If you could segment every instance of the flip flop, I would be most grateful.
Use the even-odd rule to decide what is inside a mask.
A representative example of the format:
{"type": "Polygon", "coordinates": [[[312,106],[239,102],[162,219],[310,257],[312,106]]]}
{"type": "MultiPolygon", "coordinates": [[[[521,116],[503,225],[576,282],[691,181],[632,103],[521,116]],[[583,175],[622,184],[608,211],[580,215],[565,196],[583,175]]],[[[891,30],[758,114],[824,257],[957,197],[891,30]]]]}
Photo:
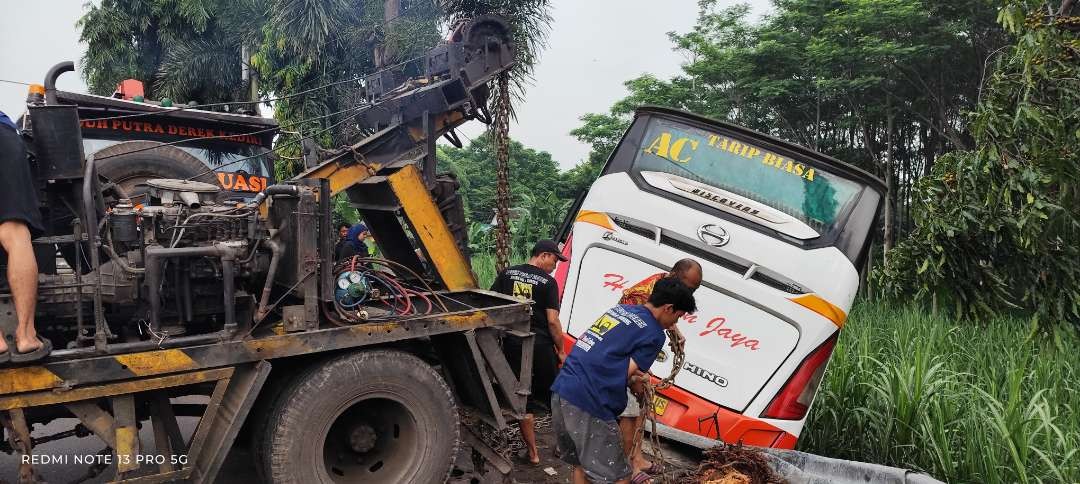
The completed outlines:
{"type": "Polygon", "coordinates": [[[38,336],[38,338],[41,342],[42,346],[35,350],[25,353],[19,353],[17,350],[13,351],[9,350],[10,355],[10,361],[14,363],[21,363],[37,361],[42,359],[49,355],[53,348],[51,341],[46,338],[38,336]]]}
{"type": "Polygon", "coordinates": [[[652,462],[649,467],[640,471],[652,475],[658,475],[663,474],[664,470],[663,466],[655,462],[652,462]]]}
{"type": "Polygon", "coordinates": [[[0,354],[0,366],[9,362],[11,358],[10,350],[6,350],[1,353],[0,354]]]}
{"type": "Polygon", "coordinates": [[[633,484],[651,484],[655,482],[654,477],[645,472],[638,472],[631,478],[630,483],[633,484]]]}

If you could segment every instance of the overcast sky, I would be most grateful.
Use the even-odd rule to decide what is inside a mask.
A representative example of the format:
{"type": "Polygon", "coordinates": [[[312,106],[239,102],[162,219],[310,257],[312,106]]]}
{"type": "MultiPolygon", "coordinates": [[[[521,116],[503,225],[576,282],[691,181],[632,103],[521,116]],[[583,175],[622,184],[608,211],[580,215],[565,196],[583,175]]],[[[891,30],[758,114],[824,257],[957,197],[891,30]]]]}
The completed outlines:
{"type": "MultiPolygon", "coordinates": [[[[511,128],[511,136],[529,147],[550,152],[565,170],[587,157],[588,147],[569,136],[569,131],[579,126],[579,117],[588,112],[606,112],[613,103],[626,95],[623,81],[648,73],[665,78],[677,73],[685,58],[672,50],[667,31],[686,32],[695,24],[698,0],[553,0],[553,22],[548,49],[543,52],[535,73],[535,84],[528,90],[525,102],[517,107],[518,120],[511,128]]],[[[0,1],[5,5],[0,20],[0,79],[39,83],[50,66],[63,60],[74,60],[77,66],[86,46],[78,44],[79,33],[74,25],[83,12],[84,0],[39,0],[35,2],[0,1]]],[[[0,109],[14,118],[23,111],[26,86],[0,82],[0,109]]],[[[64,74],[58,84],[60,89],[85,93],[85,83],[75,74],[64,74]]],[[[768,13],[770,0],[749,0],[755,16],[768,13]]],[[[483,132],[482,126],[472,126],[462,131],[467,139],[483,132]]]]}

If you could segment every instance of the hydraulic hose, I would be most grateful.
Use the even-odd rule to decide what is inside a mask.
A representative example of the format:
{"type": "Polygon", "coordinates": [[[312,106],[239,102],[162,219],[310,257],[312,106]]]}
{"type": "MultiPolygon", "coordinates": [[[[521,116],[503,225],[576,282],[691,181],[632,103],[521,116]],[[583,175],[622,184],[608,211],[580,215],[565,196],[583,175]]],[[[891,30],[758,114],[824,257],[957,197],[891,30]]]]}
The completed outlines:
{"type": "Polygon", "coordinates": [[[254,317],[254,322],[257,323],[263,319],[269,311],[268,306],[274,279],[283,249],[280,243],[276,240],[269,240],[267,244],[271,250],[271,258],[266,278],[260,298],[259,305],[254,317]]]}

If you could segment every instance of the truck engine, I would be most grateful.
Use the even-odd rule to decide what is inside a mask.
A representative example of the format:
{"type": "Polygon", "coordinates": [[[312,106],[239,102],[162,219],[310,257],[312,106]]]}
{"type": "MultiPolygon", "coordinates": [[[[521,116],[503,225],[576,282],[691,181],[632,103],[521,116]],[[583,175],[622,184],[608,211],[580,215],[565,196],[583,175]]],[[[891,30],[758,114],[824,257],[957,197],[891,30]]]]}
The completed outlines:
{"type": "Polygon", "coordinates": [[[297,185],[274,185],[246,204],[218,203],[219,187],[208,183],[177,179],[148,179],[144,205],[123,197],[105,202],[105,215],[99,222],[100,268],[84,274],[77,271],[42,276],[39,293],[42,302],[38,313],[48,315],[49,325],[42,328],[46,336],[73,348],[94,340],[94,328],[85,321],[98,308],[109,323],[105,330],[126,341],[157,340],[183,335],[193,335],[235,330],[239,319],[250,325],[257,314],[266,315],[272,283],[285,251],[277,235],[283,230],[260,221],[256,207],[272,194],[295,198],[301,191],[297,185]],[[100,302],[78,297],[73,288],[81,288],[85,296],[92,296],[95,285],[101,288],[100,302]]]}

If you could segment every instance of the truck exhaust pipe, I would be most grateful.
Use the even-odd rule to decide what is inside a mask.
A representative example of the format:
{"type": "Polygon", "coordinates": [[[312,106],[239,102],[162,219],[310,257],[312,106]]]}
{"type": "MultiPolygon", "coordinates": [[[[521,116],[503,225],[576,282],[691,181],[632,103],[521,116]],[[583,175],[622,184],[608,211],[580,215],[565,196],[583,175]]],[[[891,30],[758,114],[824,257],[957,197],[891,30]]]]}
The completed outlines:
{"type": "Polygon", "coordinates": [[[66,61],[56,64],[47,71],[44,81],[45,91],[45,99],[47,105],[54,105],[58,104],[56,93],[56,81],[60,75],[66,72],[71,72],[75,70],[73,61],[66,61]]]}

